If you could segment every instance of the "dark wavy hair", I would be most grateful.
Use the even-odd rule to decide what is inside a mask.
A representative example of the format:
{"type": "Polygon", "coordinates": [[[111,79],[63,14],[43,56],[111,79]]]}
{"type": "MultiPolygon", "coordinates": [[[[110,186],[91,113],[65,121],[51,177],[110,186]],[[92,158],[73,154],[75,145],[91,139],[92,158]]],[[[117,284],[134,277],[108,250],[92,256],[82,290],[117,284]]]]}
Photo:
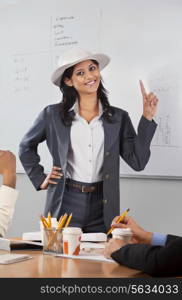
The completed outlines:
{"type": "MultiPolygon", "coordinates": [[[[66,126],[70,126],[71,125],[74,118],[74,115],[69,113],[69,111],[72,107],[78,98],[79,101],[79,95],[75,88],[71,86],[71,87],[65,84],[65,80],[66,78],[71,79],[73,73],[74,67],[75,66],[72,66],[64,71],[60,83],[60,89],[62,93],[62,100],[60,104],[61,108],[60,110],[61,118],[63,122],[66,126]]],[[[97,95],[98,99],[100,99],[103,109],[103,117],[109,122],[111,122],[111,118],[113,114],[113,110],[110,105],[108,99],[108,93],[107,91],[104,87],[101,78],[100,84],[97,91],[97,95]]],[[[96,65],[98,65],[98,61],[92,60],[96,65]]]]}

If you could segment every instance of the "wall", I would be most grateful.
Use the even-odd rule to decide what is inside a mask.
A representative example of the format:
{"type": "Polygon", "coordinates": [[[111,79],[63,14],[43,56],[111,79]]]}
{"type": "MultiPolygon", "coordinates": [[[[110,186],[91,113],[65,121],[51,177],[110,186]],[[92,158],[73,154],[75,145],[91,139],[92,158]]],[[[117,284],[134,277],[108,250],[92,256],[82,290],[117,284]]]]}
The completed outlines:
{"type": "MultiPolygon", "coordinates": [[[[181,197],[182,193],[182,184],[181,180],[166,180],[129,178],[120,178],[121,198],[121,209],[122,211],[127,208],[131,209],[130,213],[145,229],[165,233],[171,233],[180,235],[182,231],[181,213],[182,207],[181,197]]],[[[17,188],[20,192],[16,207],[14,218],[7,236],[10,237],[21,236],[22,232],[33,231],[39,230],[39,217],[42,212],[46,195],[46,191],[36,192],[26,175],[22,174],[18,174],[17,179],[17,188]]]]}
{"type": "MultiPolygon", "coordinates": [[[[0,121],[1,149],[9,149],[17,154],[20,140],[42,108],[48,104],[60,101],[60,96],[50,80],[50,76],[56,65],[58,56],[71,45],[78,45],[96,51],[107,53],[112,59],[111,63],[103,72],[105,85],[110,92],[111,103],[127,110],[136,127],[142,110],[141,94],[138,85],[138,80],[143,79],[149,90],[154,90],[159,97],[160,103],[157,116],[158,128],[152,144],[152,153],[150,161],[145,170],[148,175],[181,176],[182,154],[182,140],[181,130],[182,124],[181,111],[182,79],[181,64],[182,41],[181,36],[182,17],[181,19],[182,0],[134,0],[117,0],[113,2],[101,0],[93,0],[89,10],[87,1],[77,0],[45,0],[33,1],[13,0],[1,0],[0,5],[1,34],[0,77],[1,100],[0,121]],[[4,111],[8,111],[8,119],[13,122],[7,122],[7,115],[4,111]],[[62,43],[66,37],[68,43],[62,43]]],[[[132,215],[136,217],[140,224],[149,229],[164,232],[180,233],[181,205],[181,181],[130,177],[121,179],[121,209],[130,207],[132,215]]],[[[42,212],[46,195],[46,192],[36,192],[25,174],[19,174],[17,184],[20,194],[17,204],[13,222],[8,236],[18,236],[25,231],[38,230],[39,216],[42,212]]],[[[122,165],[121,174],[130,174],[131,170],[122,165]]],[[[45,151],[41,156],[46,163],[50,162],[49,157],[45,151]]],[[[17,159],[17,168],[20,173],[23,167],[17,159]]]]}

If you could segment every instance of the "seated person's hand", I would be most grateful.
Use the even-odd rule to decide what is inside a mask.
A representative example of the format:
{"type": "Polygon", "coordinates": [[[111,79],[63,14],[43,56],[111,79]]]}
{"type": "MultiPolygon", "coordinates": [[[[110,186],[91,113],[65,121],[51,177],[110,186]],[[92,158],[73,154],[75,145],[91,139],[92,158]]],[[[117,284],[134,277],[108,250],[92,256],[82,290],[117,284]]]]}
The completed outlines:
{"type": "Polygon", "coordinates": [[[15,155],[11,152],[10,151],[6,151],[0,150],[0,173],[3,177],[3,184],[10,187],[15,188],[16,180],[16,159],[15,155]]]}
{"type": "Polygon", "coordinates": [[[8,173],[15,174],[16,172],[16,159],[15,155],[11,152],[7,150],[8,151],[0,150],[0,174],[4,175],[4,174],[8,173]]]}
{"type": "Polygon", "coordinates": [[[152,233],[150,232],[145,231],[142,227],[139,226],[131,216],[127,216],[125,217],[123,222],[121,223],[117,223],[119,216],[116,216],[113,220],[111,225],[113,229],[114,228],[130,228],[133,234],[133,236],[131,242],[134,243],[140,243],[149,244],[151,243],[152,233]]]}
{"type": "Polygon", "coordinates": [[[107,258],[111,258],[111,254],[122,247],[126,245],[127,243],[126,244],[123,240],[117,239],[110,239],[108,243],[107,243],[103,252],[103,255],[107,258]]]}

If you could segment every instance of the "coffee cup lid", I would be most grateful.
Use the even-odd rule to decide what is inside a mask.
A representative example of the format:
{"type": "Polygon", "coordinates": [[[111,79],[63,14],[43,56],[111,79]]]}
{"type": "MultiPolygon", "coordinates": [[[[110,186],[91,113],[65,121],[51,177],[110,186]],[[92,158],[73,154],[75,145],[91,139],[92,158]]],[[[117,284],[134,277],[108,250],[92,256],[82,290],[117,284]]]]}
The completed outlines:
{"type": "Polygon", "coordinates": [[[130,228],[114,228],[112,232],[112,234],[117,235],[131,235],[132,233],[130,228]]]}
{"type": "Polygon", "coordinates": [[[65,227],[67,228],[63,228],[63,233],[72,234],[82,234],[82,229],[78,227],[65,227]]]}

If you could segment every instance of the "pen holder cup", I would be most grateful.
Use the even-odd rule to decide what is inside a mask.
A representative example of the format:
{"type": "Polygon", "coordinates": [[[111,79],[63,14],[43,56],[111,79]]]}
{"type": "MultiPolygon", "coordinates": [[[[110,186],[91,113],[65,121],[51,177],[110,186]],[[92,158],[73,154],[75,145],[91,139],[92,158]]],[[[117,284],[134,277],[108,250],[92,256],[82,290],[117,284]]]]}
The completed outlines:
{"type": "Polygon", "coordinates": [[[62,230],[58,230],[55,228],[44,228],[43,231],[43,253],[46,254],[63,254],[63,241],[62,230]]]}
{"type": "MultiPolygon", "coordinates": [[[[44,239],[44,237],[43,239],[44,231],[44,227],[42,223],[42,221],[40,221],[40,228],[41,234],[41,238],[42,244],[44,239]]],[[[55,218],[51,218],[51,222],[52,226],[53,227],[57,228],[58,224],[57,219],[55,218]]],[[[46,220],[48,221],[47,217],[46,220]]]]}

